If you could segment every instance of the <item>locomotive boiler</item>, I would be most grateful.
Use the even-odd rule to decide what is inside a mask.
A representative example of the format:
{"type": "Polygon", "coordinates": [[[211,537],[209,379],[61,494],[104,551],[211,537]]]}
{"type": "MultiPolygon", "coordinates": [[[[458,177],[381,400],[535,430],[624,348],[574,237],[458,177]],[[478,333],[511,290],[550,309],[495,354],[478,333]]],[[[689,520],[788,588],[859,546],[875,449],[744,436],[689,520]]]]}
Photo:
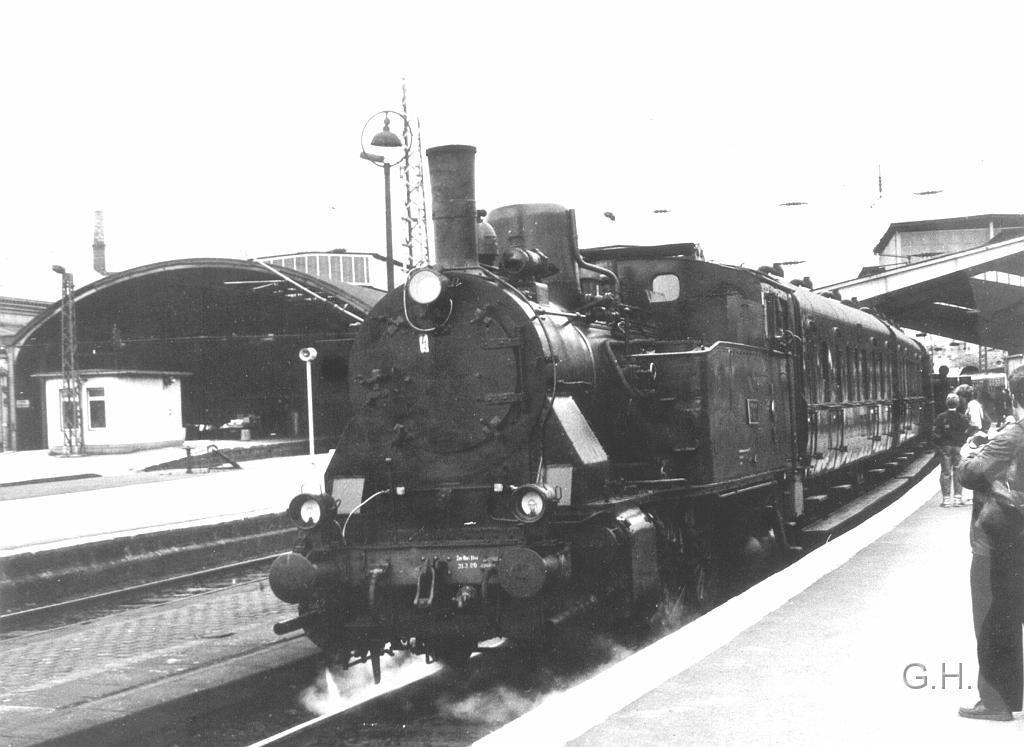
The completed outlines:
{"type": "Polygon", "coordinates": [[[297,617],[274,627],[280,633],[300,629],[341,664],[370,660],[378,680],[380,655],[403,648],[449,662],[465,661],[481,641],[496,637],[533,641],[568,623],[605,624],[706,610],[730,582],[770,566],[799,547],[802,528],[815,516],[804,492],[830,481],[849,480],[919,437],[925,418],[927,355],[917,342],[878,318],[764,272],[712,263],[695,243],[578,249],[573,211],[549,203],[500,207],[480,222],[475,203],[473,146],[445,146],[428,150],[437,262],[412,270],[405,285],[385,295],[362,322],[348,365],[353,414],[325,474],[325,493],[297,495],[287,510],[300,532],[294,551],[276,559],[269,576],[275,595],[298,606],[297,617]]]}

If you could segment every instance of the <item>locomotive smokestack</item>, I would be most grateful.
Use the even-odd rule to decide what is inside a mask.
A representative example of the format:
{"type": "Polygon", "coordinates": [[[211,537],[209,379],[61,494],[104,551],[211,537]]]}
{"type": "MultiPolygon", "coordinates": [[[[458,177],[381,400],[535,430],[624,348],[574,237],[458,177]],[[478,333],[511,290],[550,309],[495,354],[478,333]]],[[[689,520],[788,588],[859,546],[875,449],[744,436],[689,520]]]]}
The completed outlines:
{"type": "Polygon", "coordinates": [[[443,269],[479,268],[476,242],[477,218],[475,199],[475,146],[449,145],[431,148],[426,150],[431,186],[432,210],[437,264],[443,269]]]}

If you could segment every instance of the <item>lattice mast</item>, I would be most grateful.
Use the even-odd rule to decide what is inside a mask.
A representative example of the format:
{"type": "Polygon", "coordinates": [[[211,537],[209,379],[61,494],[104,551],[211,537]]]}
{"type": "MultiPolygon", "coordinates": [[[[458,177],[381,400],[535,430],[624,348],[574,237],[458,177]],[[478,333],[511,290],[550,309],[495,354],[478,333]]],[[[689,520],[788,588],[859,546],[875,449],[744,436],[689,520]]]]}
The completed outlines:
{"type": "Polygon", "coordinates": [[[61,271],[62,278],[61,337],[61,366],[62,378],[61,401],[61,414],[64,448],[64,453],[70,455],[81,454],[82,438],[81,382],[77,366],[77,334],[75,314],[74,280],[73,274],[61,271]]]}
{"type": "Polygon", "coordinates": [[[411,125],[411,119],[408,111],[406,82],[403,78],[402,89],[402,113],[404,117],[403,141],[408,149],[407,157],[401,162],[400,175],[405,185],[406,197],[405,203],[406,213],[402,219],[406,227],[406,237],[403,243],[407,252],[407,271],[420,263],[430,262],[429,240],[427,230],[426,200],[425,195],[422,144],[420,137],[420,123],[417,117],[415,129],[411,125]]]}
{"type": "Polygon", "coordinates": [[[92,246],[93,250],[93,266],[95,271],[102,275],[107,275],[106,266],[104,228],[104,222],[103,211],[97,210],[94,214],[94,241],[92,246]]]}

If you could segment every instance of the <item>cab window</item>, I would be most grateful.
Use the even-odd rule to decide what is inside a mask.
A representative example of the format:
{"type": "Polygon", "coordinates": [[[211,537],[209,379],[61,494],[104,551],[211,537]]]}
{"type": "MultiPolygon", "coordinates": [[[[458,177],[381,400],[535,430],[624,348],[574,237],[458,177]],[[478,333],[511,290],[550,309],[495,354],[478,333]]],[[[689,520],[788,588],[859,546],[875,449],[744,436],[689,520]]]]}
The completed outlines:
{"type": "Polygon", "coordinates": [[[647,291],[648,299],[651,303],[662,303],[674,301],[679,298],[680,285],[678,277],[673,274],[663,274],[655,277],[652,282],[652,286],[651,290],[647,291]]]}

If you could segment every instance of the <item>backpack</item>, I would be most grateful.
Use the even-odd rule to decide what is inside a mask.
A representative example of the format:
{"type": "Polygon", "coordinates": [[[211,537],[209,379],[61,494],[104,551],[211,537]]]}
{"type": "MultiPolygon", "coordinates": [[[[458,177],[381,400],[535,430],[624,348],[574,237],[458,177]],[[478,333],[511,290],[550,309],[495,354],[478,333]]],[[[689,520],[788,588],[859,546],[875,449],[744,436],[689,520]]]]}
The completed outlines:
{"type": "Polygon", "coordinates": [[[961,445],[965,442],[966,431],[960,418],[956,418],[948,411],[938,418],[935,439],[937,442],[961,445]]]}

